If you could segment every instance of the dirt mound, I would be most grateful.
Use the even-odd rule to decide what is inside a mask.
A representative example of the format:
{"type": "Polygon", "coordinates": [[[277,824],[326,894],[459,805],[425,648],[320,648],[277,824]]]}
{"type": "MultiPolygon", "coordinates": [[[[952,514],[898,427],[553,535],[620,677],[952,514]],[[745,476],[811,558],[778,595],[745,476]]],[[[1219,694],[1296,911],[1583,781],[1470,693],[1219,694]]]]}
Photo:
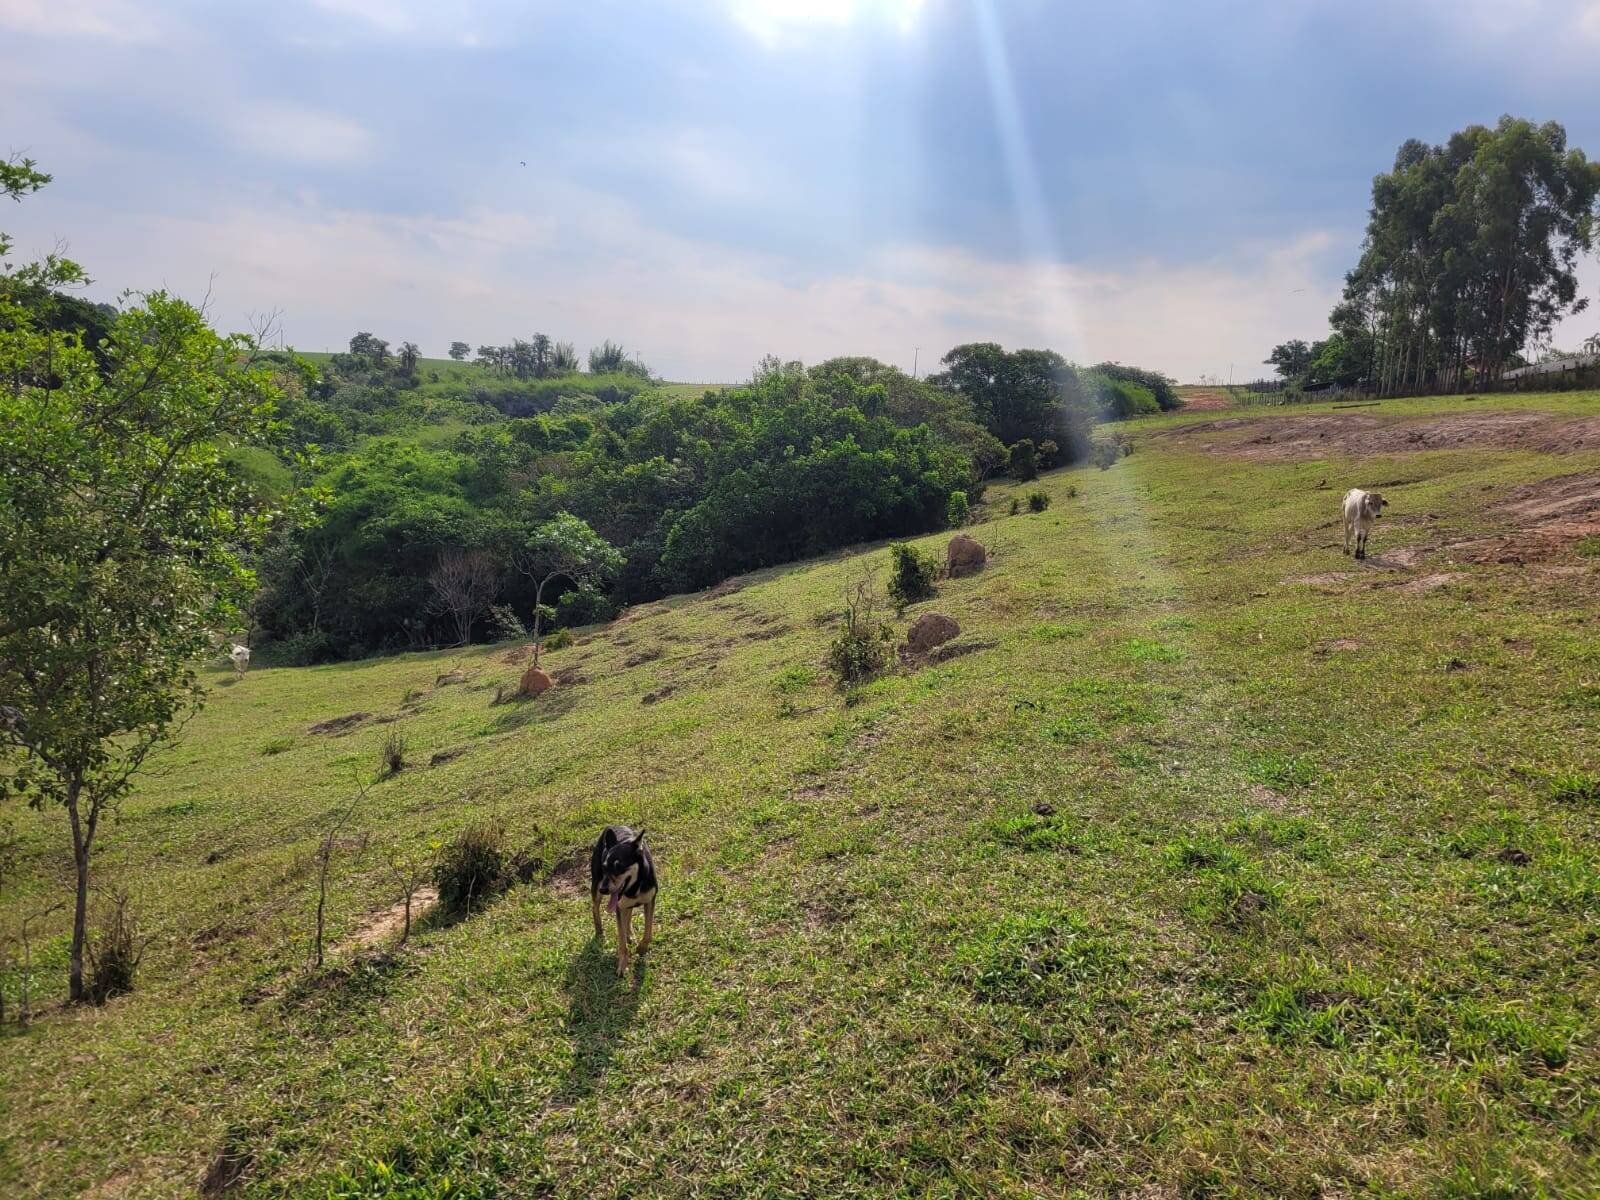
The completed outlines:
{"type": "Polygon", "coordinates": [[[953,577],[959,577],[982,569],[987,561],[987,552],[983,544],[966,534],[957,534],[949,541],[947,549],[947,562],[949,574],[953,577]]]}
{"type": "Polygon", "coordinates": [[[359,712],[309,725],[307,732],[311,734],[341,734],[348,731],[370,718],[371,714],[367,712],[359,712]]]}
{"type": "Polygon", "coordinates": [[[936,612],[928,612],[919,616],[908,630],[906,641],[902,650],[902,656],[924,656],[934,648],[958,636],[961,631],[959,624],[952,617],[936,612]]]}
{"type": "Polygon", "coordinates": [[[536,697],[554,686],[554,681],[546,672],[537,667],[531,667],[522,675],[516,695],[523,697],[536,697]]]}

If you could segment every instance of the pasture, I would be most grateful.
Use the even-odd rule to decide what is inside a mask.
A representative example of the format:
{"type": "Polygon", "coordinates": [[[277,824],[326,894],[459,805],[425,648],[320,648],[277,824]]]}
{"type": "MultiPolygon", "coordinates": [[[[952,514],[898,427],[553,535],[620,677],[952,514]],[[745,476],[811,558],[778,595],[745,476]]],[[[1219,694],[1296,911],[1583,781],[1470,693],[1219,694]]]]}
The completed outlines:
{"type": "MultiPolygon", "coordinates": [[[[848,584],[889,557],[874,545],[638,608],[545,658],[559,686],[533,702],[494,703],[524,667],[510,645],[298,669],[209,672],[216,694],[106,831],[97,882],[131,894],[148,940],[137,991],[96,1010],[60,1006],[67,929],[59,913],[32,937],[35,1023],[0,1037],[0,1191],[18,1196],[170,1196],[210,1189],[248,1196],[1577,1196],[1600,1188],[1600,395],[1579,394],[1179,413],[1129,423],[1130,458],[992,487],[969,528],[993,559],[893,622],[939,610],[961,622],[956,654],[840,694],[823,664],[848,584]],[[390,848],[419,853],[492,813],[537,865],[529,881],[454,924],[430,915],[392,955],[390,848]],[[625,983],[590,934],[585,854],[606,821],[648,826],[663,883],[655,945],[625,983]],[[332,862],[329,970],[307,970],[318,839],[377,768],[388,735],[404,737],[406,769],[370,785],[332,862]],[[1377,487],[1392,501],[1363,564],[1340,555],[1339,498],[1351,486],[1377,487]],[[1047,511],[1007,516],[1011,498],[1042,488],[1047,511]]],[[[20,862],[0,893],[0,930],[69,892],[64,817],[19,810],[20,862]]],[[[15,941],[3,986],[12,1013],[20,984],[15,941]]]]}

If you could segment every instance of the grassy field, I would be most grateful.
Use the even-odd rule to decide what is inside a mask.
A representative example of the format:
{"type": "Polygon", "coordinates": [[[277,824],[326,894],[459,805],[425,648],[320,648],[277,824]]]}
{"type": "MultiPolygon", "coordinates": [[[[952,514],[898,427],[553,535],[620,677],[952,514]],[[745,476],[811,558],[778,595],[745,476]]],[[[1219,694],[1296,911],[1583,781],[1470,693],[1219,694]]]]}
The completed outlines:
{"type": "MultiPolygon", "coordinates": [[[[509,646],[214,679],[215,697],[105,833],[99,885],[131,892],[150,938],[137,991],[98,1009],[62,1009],[65,922],[47,919],[33,949],[46,1011],[0,1040],[0,1193],[27,1196],[190,1195],[220,1152],[243,1169],[237,1192],[254,1196],[1579,1196],[1600,1192],[1600,499],[1600,395],[1159,416],[1129,424],[1136,451],[1109,470],[1075,469],[991,490],[972,527],[994,559],[914,609],[955,615],[965,653],[840,694],[822,663],[846,586],[888,558],[879,546],[744,577],[744,587],[646,605],[548,659],[567,681],[535,702],[494,704],[522,669],[509,646]],[[453,924],[432,918],[393,956],[351,944],[396,898],[384,851],[420,850],[493,813],[545,866],[484,911],[453,924]],[[655,946],[626,982],[592,938],[580,856],[606,821],[647,825],[664,882],[655,946]],[[411,766],[367,791],[333,868],[331,970],[308,972],[316,840],[399,732],[411,766]],[[1350,484],[1379,485],[1392,502],[1363,565],[1339,553],[1338,497],[1350,484]],[[1048,511],[1007,516],[1011,497],[1040,488],[1048,511]],[[340,733],[311,727],[360,712],[340,733]]],[[[64,817],[18,811],[22,864],[0,896],[0,929],[69,890],[64,817]]]]}

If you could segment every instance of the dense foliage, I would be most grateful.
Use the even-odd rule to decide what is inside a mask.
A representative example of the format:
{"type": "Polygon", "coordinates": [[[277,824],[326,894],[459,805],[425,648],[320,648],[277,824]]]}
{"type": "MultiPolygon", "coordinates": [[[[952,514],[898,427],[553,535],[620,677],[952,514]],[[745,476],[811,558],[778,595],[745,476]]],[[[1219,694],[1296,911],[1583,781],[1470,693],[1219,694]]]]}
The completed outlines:
{"type": "Polygon", "coordinates": [[[1362,387],[1383,394],[1460,390],[1493,382],[1548,337],[1558,319],[1586,308],[1587,300],[1577,296],[1576,261],[1593,247],[1596,199],[1600,196],[1600,166],[1567,145],[1565,128],[1554,122],[1539,125],[1506,116],[1493,128],[1473,124],[1438,146],[1411,139],[1399,148],[1392,171],[1375,177],[1370,218],[1361,255],[1330,318],[1331,334],[1319,342],[1290,341],[1277,346],[1268,360],[1293,385],[1362,387]]]}

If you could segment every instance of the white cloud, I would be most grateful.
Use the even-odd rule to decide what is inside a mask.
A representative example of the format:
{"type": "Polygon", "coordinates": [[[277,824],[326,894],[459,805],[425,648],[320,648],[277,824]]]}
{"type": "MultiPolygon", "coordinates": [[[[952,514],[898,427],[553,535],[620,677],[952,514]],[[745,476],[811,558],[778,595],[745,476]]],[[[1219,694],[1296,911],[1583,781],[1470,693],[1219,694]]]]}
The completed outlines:
{"type": "Polygon", "coordinates": [[[860,23],[871,22],[889,27],[903,33],[913,29],[924,5],[924,0],[725,0],[729,14],[752,35],[771,48],[787,39],[818,28],[840,29],[860,23]]]}
{"type": "Polygon", "coordinates": [[[223,118],[228,133],[253,152],[288,162],[314,166],[336,166],[357,164],[368,159],[374,150],[374,138],[363,126],[344,117],[292,103],[244,103],[223,118]]]}
{"type": "Polygon", "coordinates": [[[0,5],[0,28],[31,36],[55,39],[88,38],[130,43],[153,42],[163,37],[168,23],[145,6],[121,0],[5,0],[0,5]]]}
{"type": "Polygon", "coordinates": [[[203,219],[129,217],[113,231],[66,213],[67,227],[90,231],[71,248],[108,283],[169,287],[188,296],[211,289],[218,322],[240,328],[250,312],[281,309],[289,338],[308,350],[337,346],[362,327],[439,352],[454,338],[496,342],[541,329],[584,346],[617,337],[671,377],[717,382],[740,378],[767,352],[813,361],[839,354],[869,354],[910,369],[916,347],[925,372],[949,346],[973,339],[1056,349],[1084,362],[1112,359],[1159,368],[1186,379],[1202,373],[1253,375],[1270,346],[1290,336],[1320,337],[1338,284],[1317,270],[1329,250],[1352,240],[1323,233],[1251,248],[1216,261],[1176,266],[1149,259],[1118,269],[1006,262],[951,248],[915,245],[888,246],[846,269],[811,268],[792,259],[707,245],[653,228],[637,209],[612,197],[552,185],[541,197],[538,214],[484,208],[450,220],[322,211],[311,205],[273,209],[234,206],[203,219]]]}

